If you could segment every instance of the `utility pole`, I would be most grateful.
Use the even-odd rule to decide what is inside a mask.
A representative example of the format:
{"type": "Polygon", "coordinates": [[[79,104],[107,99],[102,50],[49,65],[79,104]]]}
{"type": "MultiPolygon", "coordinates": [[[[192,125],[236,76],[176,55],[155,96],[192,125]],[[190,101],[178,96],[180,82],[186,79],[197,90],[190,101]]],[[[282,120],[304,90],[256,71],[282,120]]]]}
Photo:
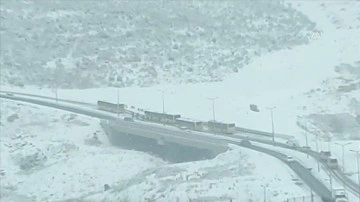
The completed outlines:
{"type": "Polygon", "coordinates": [[[307,158],[309,158],[308,143],[308,133],[307,129],[308,131],[307,126],[307,121],[305,121],[305,130],[306,144],[306,150],[307,158]]]}
{"type": "Polygon", "coordinates": [[[165,98],[164,93],[165,95],[165,90],[159,90],[162,94],[162,110],[164,114],[165,112],[165,98]]]}
{"type": "Polygon", "coordinates": [[[55,90],[55,94],[56,102],[58,102],[58,85],[57,80],[56,78],[55,90]]]}
{"type": "Polygon", "coordinates": [[[331,154],[331,144],[332,136],[329,135],[328,138],[328,149],[331,154]]]}
{"type": "Polygon", "coordinates": [[[332,175],[332,171],[330,168],[329,172],[330,178],[330,191],[334,190],[333,189],[333,184],[332,175]]]}
{"type": "Polygon", "coordinates": [[[261,185],[262,188],[263,186],[264,192],[264,202],[266,202],[266,188],[269,186],[267,185],[261,185]]]}
{"type": "Polygon", "coordinates": [[[342,161],[343,169],[342,169],[345,174],[345,154],[344,156],[345,151],[345,147],[353,143],[350,142],[348,143],[343,144],[337,143],[334,144],[338,145],[342,147],[342,161]]]}
{"type": "MultiPolygon", "coordinates": [[[[315,135],[316,139],[316,149],[317,155],[319,155],[318,142],[318,135],[317,134],[315,135]]],[[[320,172],[320,169],[319,156],[317,156],[317,164],[318,172],[320,172]]]]}
{"type": "Polygon", "coordinates": [[[58,74],[59,74],[58,70],[58,66],[57,64],[54,75],[54,79],[55,83],[54,81],[55,85],[55,101],[58,102],[58,74]]]}
{"type": "MultiPolygon", "coordinates": [[[[359,155],[360,151],[350,150],[351,152],[355,152],[357,156],[356,155],[357,159],[357,167],[358,179],[358,183],[359,191],[360,193],[360,174],[359,159],[359,155]]],[[[360,194],[358,199],[359,201],[360,202],[360,194]]]]}
{"type": "Polygon", "coordinates": [[[118,118],[120,115],[119,101],[120,98],[119,87],[117,87],[117,112],[118,118]]]}
{"type": "Polygon", "coordinates": [[[219,98],[215,97],[212,97],[214,98],[209,98],[207,99],[212,100],[212,104],[213,116],[213,121],[217,120],[215,118],[215,100],[219,98]]]}
{"type": "Polygon", "coordinates": [[[271,115],[271,119],[272,131],[272,137],[273,145],[275,145],[275,136],[274,125],[273,114],[273,110],[277,108],[275,107],[269,107],[266,109],[270,110],[271,115]]]}
{"type": "Polygon", "coordinates": [[[59,76],[63,74],[63,69],[64,65],[62,64],[62,60],[60,59],[56,61],[55,64],[54,78],[55,82],[55,98],[57,103],[58,101],[58,91],[59,83],[59,79],[61,79],[63,78],[59,76]]]}

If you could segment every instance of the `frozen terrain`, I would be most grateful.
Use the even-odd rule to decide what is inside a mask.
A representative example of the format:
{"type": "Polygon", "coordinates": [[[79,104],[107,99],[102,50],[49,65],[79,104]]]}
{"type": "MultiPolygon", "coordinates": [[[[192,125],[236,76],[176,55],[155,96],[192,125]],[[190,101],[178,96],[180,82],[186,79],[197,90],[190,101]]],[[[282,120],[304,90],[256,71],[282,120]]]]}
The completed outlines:
{"type": "Polygon", "coordinates": [[[302,183],[292,171],[279,161],[266,155],[232,146],[229,151],[211,160],[178,164],[169,164],[144,153],[124,150],[111,146],[99,125],[99,121],[92,118],[26,104],[16,103],[0,99],[1,109],[1,181],[1,199],[5,201],[56,201],[68,199],[74,199],[90,201],[142,201],[149,199],[160,201],[185,201],[189,198],[194,199],[204,199],[216,201],[223,199],[232,199],[236,201],[258,201],[263,199],[261,185],[268,185],[269,198],[280,201],[299,196],[310,195],[308,188],[302,183]],[[113,188],[104,194],[103,188],[104,184],[108,184],[113,188]]]}
{"type": "MultiPolygon", "coordinates": [[[[239,126],[267,131],[271,131],[270,116],[267,107],[277,106],[274,112],[275,129],[277,133],[285,133],[303,137],[302,133],[305,121],[314,126],[313,134],[319,134],[325,138],[330,134],[340,139],[358,139],[360,135],[359,112],[360,89],[359,85],[360,45],[357,41],[360,37],[360,21],[359,17],[360,3],[356,2],[316,2],[293,2],[292,7],[306,15],[319,27],[318,35],[311,36],[309,44],[302,45],[263,55],[247,65],[237,73],[226,76],[223,82],[204,83],[198,84],[164,84],[160,86],[124,88],[120,88],[120,102],[142,108],[158,111],[162,111],[161,90],[165,90],[165,108],[167,113],[179,113],[183,116],[206,120],[211,119],[212,115],[211,103],[207,98],[212,97],[219,97],[215,102],[216,119],[233,122],[239,126]],[[257,104],[260,109],[260,113],[249,112],[249,104],[257,104]]],[[[99,99],[116,102],[117,98],[116,88],[97,88],[82,90],[59,90],[59,96],[63,98],[80,100],[94,103],[99,99]]],[[[18,90],[53,96],[55,94],[47,89],[36,90],[29,86],[26,88],[18,90]]],[[[2,89],[15,89],[3,85],[2,89]]]]}
{"type": "Polygon", "coordinates": [[[105,183],[111,185],[120,181],[129,179],[145,170],[165,164],[160,160],[140,152],[123,150],[111,146],[100,126],[98,120],[78,115],[50,109],[42,108],[32,105],[16,103],[0,100],[1,110],[1,141],[0,145],[1,153],[1,177],[0,181],[1,193],[1,201],[54,201],[81,196],[90,192],[102,191],[105,183]]]}
{"type": "Polygon", "coordinates": [[[317,28],[306,16],[277,0],[263,1],[242,0],[238,1],[174,1],[170,0],[146,1],[116,1],[112,0],[98,1],[36,1],[32,0],[22,1],[6,0],[1,3],[1,27],[0,31],[1,49],[0,64],[2,68],[1,83],[22,86],[32,84],[47,87],[60,86],[64,88],[82,88],[112,86],[148,86],[164,83],[195,83],[222,80],[226,75],[236,72],[261,55],[278,50],[308,43],[308,38],[317,28]]]}
{"type": "MultiPolygon", "coordinates": [[[[88,8],[78,19],[79,12],[60,12],[50,11],[44,16],[34,16],[35,11],[46,9],[29,6],[35,3],[30,1],[23,5],[10,2],[2,8],[1,16],[8,19],[1,31],[2,39],[11,24],[18,21],[31,24],[35,22],[50,23],[57,18],[60,25],[49,30],[60,34],[50,43],[48,37],[40,35],[42,29],[29,32],[17,30],[18,35],[12,42],[1,46],[2,81],[1,89],[45,95],[54,97],[55,80],[62,83],[58,92],[60,98],[96,103],[98,99],[117,102],[117,89],[102,86],[112,85],[133,86],[119,89],[121,103],[155,111],[162,111],[162,89],[164,93],[166,112],[202,120],[212,119],[212,106],[209,97],[217,97],[215,104],[216,119],[235,123],[239,126],[271,132],[269,107],[277,107],[274,111],[275,132],[293,135],[305,146],[305,131],[307,131],[310,147],[315,148],[315,135],[319,140],[320,150],[327,150],[327,141],[331,138],[331,150],[341,163],[341,148],[333,143],[353,142],[346,150],[346,171],[356,181],[356,156],[348,149],[359,149],[360,129],[360,11],[360,1],[289,1],[281,8],[275,1],[264,5],[275,9],[269,12],[271,18],[266,30],[258,24],[267,17],[251,10],[254,14],[250,21],[242,25],[250,33],[240,34],[238,39],[233,32],[219,28],[209,27],[210,30],[225,30],[222,32],[205,32],[205,28],[192,24],[194,17],[199,25],[205,24],[201,19],[221,24],[226,20],[215,16],[229,15],[224,19],[231,19],[232,14],[245,18],[250,17],[242,10],[230,9],[231,3],[200,5],[179,7],[179,12],[194,12],[201,9],[203,18],[198,18],[193,15],[175,16],[175,22],[169,32],[158,37],[154,34],[140,44],[122,44],[116,47],[111,34],[118,30],[109,30],[104,22],[111,22],[94,14],[93,8],[88,8]],[[40,39],[47,42],[27,49],[17,49],[20,53],[13,51],[12,47],[29,40],[35,44],[40,39]],[[80,27],[78,23],[97,18],[102,22],[93,21],[96,25],[80,27]],[[64,37],[72,34],[65,31],[76,26],[77,39],[64,37]],[[21,12],[28,14],[26,20],[12,10],[24,7],[21,12]],[[256,113],[249,110],[249,104],[259,105],[260,112],[256,113]],[[25,55],[21,52],[32,53],[40,49],[49,54],[25,55]],[[98,41],[83,40],[83,35],[102,39],[98,41]],[[152,46],[139,56],[134,54],[145,47],[152,46]],[[102,87],[80,90],[64,88],[82,87],[102,87]],[[47,44],[67,44],[51,52],[55,45],[47,44]],[[270,26],[276,34],[268,36],[270,26]],[[216,81],[223,82],[200,83],[192,82],[216,81]],[[103,45],[110,48],[91,48],[103,45]],[[212,40],[211,47],[205,46],[212,40]],[[155,42],[147,44],[146,40],[155,42]],[[244,44],[238,49],[239,44],[244,44]]],[[[285,199],[287,195],[308,195],[306,189],[291,184],[291,176],[277,173],[281,169],[286,173],[290,173],[286,168],[269,168],[262,177],[260,168],[270,166],[266,159],[273,164],[274,159],[244,150],[237,157],[235,149],[212,160],[201,163],[191,163],[174,166],[145,155],[151,168],[161,165],[161,169],[137,170],[127,179],[114,182],[116,188],[105,194],[101,193],[104,181],[100,181],[93,194],[89,193],[67,196],[77,198],[83,195],[92,201],[121,199],[132,201],[144,196],[164,201],[180,199],[202,197],[202,190],[214,183],[211,188],[222,190],[211,198],[217,200],[222,196],[236,198],[238,193],[245,193],[244,201],[252,196],[259,197],[263,194],[259,184],[281,185],[281,191],[274,187],[269,187],[276,201],[285,199]],[[239,177],[228,179],[231,173],[215,182],[210,175],[199,183],[194,176],[189,183],[184,183],[187,175],[211,170],[217,164],[217,173],[225,173],[224,165],[233,164],[238,159],[246,165],[254,165],[253,169],[235,168],[232,172],[241,172],[239,177]],[[265,176],[280,176],[280,184],[274,183],[276,178],[269,179],[265,176]],[[185,193],[187,189],[193,189],[193,185],[198,192],[185,193]],[[171,176],[173,170],[179,171],[179,175],[171,176]],[[247,185],[241,184],[241,180],[247,180],[247,185]],[[131,194],[139,189],[140,195],[131,194]],[[160,192],[167,193],[163,197],[160,192]]],[[[139,38],[144,30],[135,31],[143,19],[128,18],[127,10],[120,15],[129,30],[122,33],[131,39],[139,38]]],[[[157,17],[157,12],[150,13],[154,20],[148,20],[150,30],[168,30],[156,23],[166,24],[170,18],[157,17]]],[[[8,187],[6,193],[11,192],[12,185],[21,191],[21,186],[7,178],[8,187]]],[[[234,22],[227,20],[233,29],[240,26],[235,18],[234,22]]],[[[1,150],[10,150],[2,140],[1,150]]],[[[50,191],[46,191],[44,196],[34,196],[42,198],[50,197],[50,191]]],[[[19,197],[28,195],[27,188],[19,197]]],[[[85,146],[94,149],[99,146],[85,146]]],[[[129,155],[143,155],[130,152],[129,155]]],[[[241,1],[245,6],[249,1],[241,1]]],[[[253,198],[256,202],[262,198],[253,198]]],[[[68,5],[61,5],[67,10],[68,5]]],[[[66,130],[60,127],[59,132],[66,130]]],[[[2,116],[2,121],[8,118],[2,116]]],[[[84,137],[80,141],[84,144],[84,137]]]]}
{"type": "Polygon", "coordinates": [[[230,199],[241,202],[250,201],[263,201],[263,190],[261,185],[268,185],[268,196],[267,200],[276,201],[284,201],[288,198],[303,196],[310,196],[310,191],[293,173],[290,169],[283,166],[281,162],[269,156],[248,150],[235,148],[221,155],[212,160],[174,165],[163,166],[162,168],[146,172],[121,185],[111,192],[104,195],[101,194],[88,197],[87,199],[93,201],[143,201],[143,198],[158,201],[188,201],[189,199],[193,201],[199,200],[208,201],[230,201],[230,199]]]}

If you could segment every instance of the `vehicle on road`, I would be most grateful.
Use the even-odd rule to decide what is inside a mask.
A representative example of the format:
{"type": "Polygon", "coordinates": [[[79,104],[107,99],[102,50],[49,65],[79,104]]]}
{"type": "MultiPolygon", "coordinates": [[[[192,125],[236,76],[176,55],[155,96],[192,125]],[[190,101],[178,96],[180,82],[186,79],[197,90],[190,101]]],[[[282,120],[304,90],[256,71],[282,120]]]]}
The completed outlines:
{"type": "Polygon", "coordinates": [[[125,113],[125,105],[123,104],[115,104],[103,101],[100,101],[100,99],[97,103],[97,108],[100,110],[116,113],[125,113]]]}
{"type": "Polygon", "coordinates": [[[302,148],[301,146],[301,150],[306,151],[311,151],[311,147],[307,146],[303,146],[302,148]]]}
{"type": "Polygon", "coordinates": [[[185,127],[191,130],[199,131],[203,131],[203,128],[205,123],[201,121],[194,120],[187,118],[176,118],[176,125],[180,126],[181,127],[185,127]]]}
{"type": "Polygon", "coordinates": [[[326,161],[331,155],[330,151],[321,151],[320,154],[320,158],[322,161],[326,161]]]}
{"type": "Polygon", "coordinates": [[[208,121],[207,126],[208,124],[208,130],[212,132],[221,133],[230,134],[234,134],[236,130],[235,123],[225,123],[212,120],[213,121],[208,121]]]}
{"type": "Polygon", "coordinates": [[[344,188],[334,188],[332,191],[332,197],[334,201],[335,202],[348,202],[348,197],[346,192],[344,188]]]}
{"type": "Polygon", "coordinates": [[[185,126],[180,126],[179,129],[184,130],[188,130],[189,128],[185,126]]]}
{"type": "Polygon", "coordinates": [[[251,146],[252,145],[249,139],[247,138],[242,140],[241,139],[240,145],[245,146],[251,146]]]}
{"type": "Polygon", "coordinates": [[[337,159],[335,157],[331,157],[331,155],[327,160],[326,162],[329,167],[329,168],[334,169],[338,169],[338,165],[339,167],[337,159]]]}
{"type": "Polygon", "coordinates": [[[124,117],[124,121],[133,122],[134,122],[134,119],[130,117],[124,117]]]}
{"type": "Polygon", "coordinates": [[[295,148],[300,147],[299,141],[295,139],[291,139],[287,141],[286,144],[290,147],[295,148]]]}
{"type": "Polygon", "coordinates": [[[293,157],[291,156],[286,156],[286,160],[285,158],[286,162],[290,163],[295,161],[293,157]]]}

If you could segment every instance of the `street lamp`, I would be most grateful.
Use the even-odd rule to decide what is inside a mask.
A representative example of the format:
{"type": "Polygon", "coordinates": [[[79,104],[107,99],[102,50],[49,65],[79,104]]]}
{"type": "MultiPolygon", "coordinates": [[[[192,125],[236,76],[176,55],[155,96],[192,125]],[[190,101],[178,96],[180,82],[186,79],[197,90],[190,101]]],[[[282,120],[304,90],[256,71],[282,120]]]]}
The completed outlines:
{"type": "Polygon", "coordinates": [[[55,101],[58,102],[58,84],[59,86],[58,81],[58,76],[59,72],[58,69],[59,69],[57,64],[55,71],[54,76],[53,80],[54,78],[54,86],[52,86],[56,89],[53,89],[53,91],[55,94],[55,101]]]}
{"type": "MultiPolygon", "coordinates": [[[[317,156],[319,154],[318,143],[318,135],[317,134],[315,135],[316,139],[316,148],[317,156]]],[[[318,172],[320,172],[320,168],[319,157],[317,157],[317,164],[318,172]]]]}
{"type": "MultiPolygon", "coordinates": [[[[357,169],[358,179],[359,191],[360,193],[360,175],[359,160],[359,155],[360,151],[350,150],[351,152],[355,152],[357,156],[357,169]]],[[[359,202],[360,202],[360,194],[359,196],[359,202]]]]}
{"type": "Polygon", "coordinates": [[[119,90],[119,87],[117,87],[117,114],[119,118],[120,115],[120,111],[119,106],[120,108],[119,104],[120,96],[119,90]]]}
{"type": "Polygon", "coordinates": [[[215,100],[219,98],[215,97],[211,97],[213,98],[209,98],[207,99],[212,100],[212,104],[213,114],[213,121],[217,120],[215,118],[215,100]]]}
{"type": "Polygon", "coordinates": [[[266,185],[261,185],[262,188],[263,186],[264,192],[264,202],[266,202],[266,188],[268,187],[267,183],[266,185]]]}
{"type": "Polygon", "coordinates": [[[328,149],[331,154],[331,144],[332,136],[329,135],[328,138],[328,149]]]}
{"type": "Polygon", "coordinates": [[[348,143],[343,144],[337,143],[334,144],[338,145],[342,147],[342,159],[343,171],[345,174],[345,154],[344,156],[345,150],[344,152],[345,147],[353,143],[350,142],[348,143]]]}
{"type": "Polygon", "coordinates": [[[277,108],[275,107],[269,107],[266,109],[270,110],[271,116],[272,131],[272,139],[274,146],[275,144],[275,134],[274,127],[273,114],[273,110],[277,108]]]}
{"type": "Polygon", "coordinates": [[[332,180],[333,182],[332,177],[332,172],[333,171],[329,170],[329,179],[325,179],[325,180],[329,180],[330,186],[330,190],[333,190],[333,184],[332,180]]]}
{"type": "Polygon", "coordinates": [[[55,88],[55,94],[56,102],[58,102],[58,82],[56,77],[55,88]]]}
{"type": "Polygon", "coordinates": [[[159,90],[162,94],[162,108],[164,114],[165,112],[165,103],[164,98],[165,90],[159,90]]]}
{"type": "Polygon", "coordinates": [[[55,82],[55,98],[57,103],[58,101],[58,93],[59,83],[59,79],[63,79],[62,78],[61,74],[62,76],[64,69],[63,71],[64,66],[61,59],[60,59],[56,61],[55,64],[54,78],[55,82]]]}
{"type": "Polygon", "coordinates": [[[306,144],[306,150],[307,158],[309,158],[309,154],[308,147],[309,149],[308,144],[308,130],[307,125],[307,121],[306,119],[304,124],[305,128],[305,132],[306,144]]]}

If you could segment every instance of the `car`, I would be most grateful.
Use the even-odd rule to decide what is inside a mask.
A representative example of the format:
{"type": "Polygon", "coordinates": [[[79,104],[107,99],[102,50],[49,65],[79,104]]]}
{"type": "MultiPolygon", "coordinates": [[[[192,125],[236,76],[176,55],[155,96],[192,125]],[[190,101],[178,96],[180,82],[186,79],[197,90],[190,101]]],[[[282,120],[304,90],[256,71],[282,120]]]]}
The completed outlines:
{"type": "Polygon", "coordinates": [[[248,140],[250,139],[243,139],[242,141],[241,139],[240,145],[244,146],[248,146],[252,145],[250,141],[248,140]]]}
{"type": "Polygon", "coordinates": [[[130,117],[124,117],[124,121],[134,122],[134,119],[130,117]]]}
{"type": "Polygon", "coordinates": [[[290,147],[294,148],[298,148],[300,146],[298,140],[294,139],[291,139],[287,141],[286,144],[290,147]]]}
{"type": "Polygon", "coordinates": [[[331,155],[331,152],[329,151],[321,151],[320,154],[320,158],[322,161],[326,161],[331,155]]]}
{"type": "Polygon", "coordinates": [[[184,126],[180,126],[179,129],[182,130],[186,130],[184,131],[189,130],[189,128],[184,126]]]}
{"type": "Polygon", "coordinates": [[[311,151],[311,147],[308,146],[304,146],[300,148],[304,151],[311,151]]]}
{"type": "Polygon", "coordinates": [[[286,159],[285,160],[290,163],[290,162],[294,162],[295,161],[293,157],[291,156],[286,156],[286,159]]]}

